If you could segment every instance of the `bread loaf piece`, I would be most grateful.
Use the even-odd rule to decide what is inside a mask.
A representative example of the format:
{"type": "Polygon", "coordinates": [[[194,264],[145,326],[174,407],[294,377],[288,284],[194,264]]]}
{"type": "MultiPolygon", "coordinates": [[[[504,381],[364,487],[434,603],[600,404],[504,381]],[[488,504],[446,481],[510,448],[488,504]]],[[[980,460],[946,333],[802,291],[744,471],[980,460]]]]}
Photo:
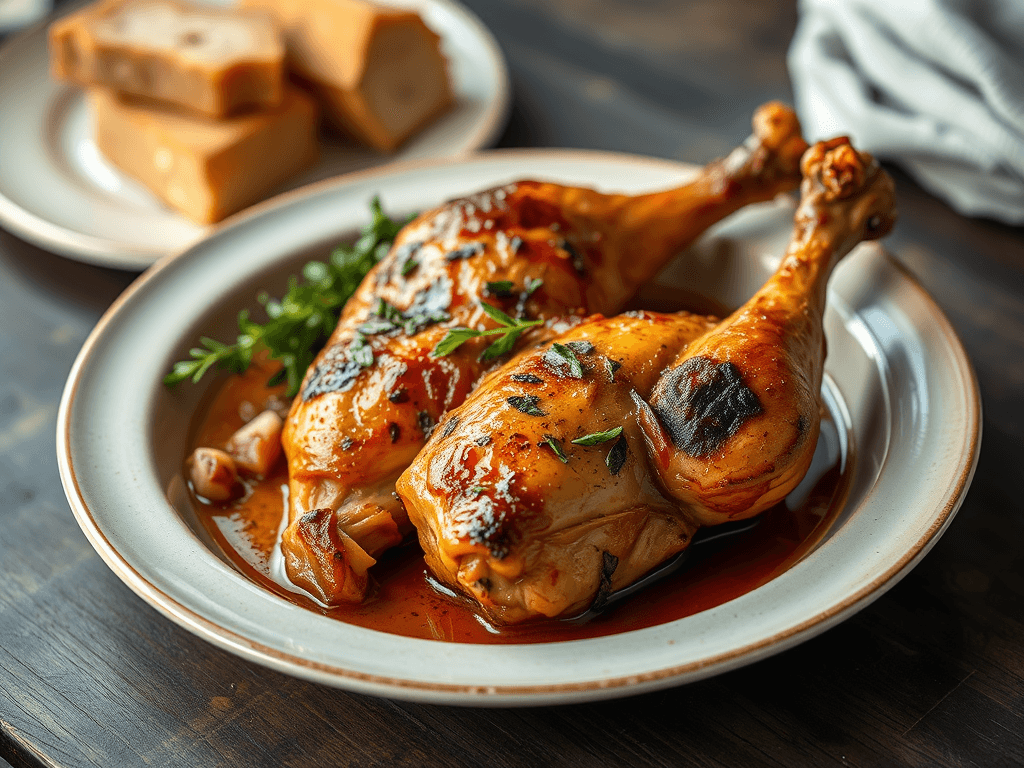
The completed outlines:
{"type": "Polygon", "coordinates": [[[285,88],[284,47],[279,28],[267,13],[229,9],[198,8],[173,0],[106,0],[67,16],[50,27],[51,66],[54,76],[83,85],[108,87],[124,93],[167,102],[214,117],[225,117],[248,107],[271,107],[280,103],[285,88]]]}
{"type": "Polygon", "coordinates": [[[263,198],[290,176],[315,162],[317,155],[316,107],[312,99],[295,87],[287,87],[281,104],[271,109],[217,121],[183,112],[173,112],[101,89],[90,91],[90,101],[94,113],[96,142],[102,153],[126,174],[139,180],[163,201],[199,223],[213,223],[263,198]]]}
{"type": "Polygon", "coordinates": [[[446,60],[440,51],[440,40],[415,12],[378,5],[360,0],[241,0],[244,7],[272,11],[284,30],[289,68],[312,85],[327,119],[337,128],[379,151],[391,152],[453,104],[446,60]]]}

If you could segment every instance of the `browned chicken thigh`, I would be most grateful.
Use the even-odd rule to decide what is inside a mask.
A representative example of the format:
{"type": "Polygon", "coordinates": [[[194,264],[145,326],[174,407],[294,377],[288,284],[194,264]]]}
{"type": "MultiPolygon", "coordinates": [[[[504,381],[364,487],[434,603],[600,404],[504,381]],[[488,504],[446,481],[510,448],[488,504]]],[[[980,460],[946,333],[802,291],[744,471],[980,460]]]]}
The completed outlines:
{"type": "Polygon", "coordinates": [[[842,139],[816,145],[803,158],[804,181],[792,239],[778,270],[752,298],[724,322],[685,313],[670,315],[642,312],[585,321],[553,341],[524,352],[485,379],[463,405],[451,411],[397,484],[432,571],[439,579],[473,598],[492,621],[509,624],[536,617],[573,616],[630,584],[687,546],[698,527],[757,514],[792,490],[807,470],[818,434],[824,350],[822,326],[826,281],[836,262],[859,242],[886,234],[895,219],[892,181],[873,160],[842,139]]]}
{"type": "Polygon", "coordinates": [[[309,370],[285,424],[283,442],[289,465],[290,519],[282,544],[289,578],[325,603],[361,600],[366,591],[367,571],[381,552],[399,542],[412,528],[394,492],[395,481],[420,450],[435,424],[448,410],[462,403],[483,375],[504,358],[486,351],[494,337],[471,339],[447,357],[431,353],[451,328],[493,329],[496,325],[481,308],[481,300],[513,316],[542,322],[510,336],[506,352],[542,342],[575,325],[588,313],[616,313],[637,288],[713,223],[746,204],[767,200],[799,183],[799,157],[805,148],[794,113],[779,103],[760,107],[754,118],[754,135],[725,159],[709,164],[689,183],[677,189],[637,197],[525,180],[457,200],[421,215],[401,231],[389,255],[371,271],[347,307],[331,339],[309,370]]]}

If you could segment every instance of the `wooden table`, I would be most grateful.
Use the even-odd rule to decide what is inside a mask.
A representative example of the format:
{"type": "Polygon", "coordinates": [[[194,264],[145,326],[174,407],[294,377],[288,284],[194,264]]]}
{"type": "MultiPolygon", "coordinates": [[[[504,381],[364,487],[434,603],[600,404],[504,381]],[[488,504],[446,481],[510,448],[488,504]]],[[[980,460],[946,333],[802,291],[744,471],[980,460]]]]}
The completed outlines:
{"type": "MultiPolygon", "coordinates": [[[[92,324],[134,276],[67,261],[0,232],[0,755],[15,766],[285,766],[344,765],[470,766],[683,765],[1024,765],[1024,508],[1018,486],[1024,463],[1024,230],[961,217],[897,172],[902,220],[887,246],[915,273],[947,312],[975,362],[985,404],[984,446],[972,490],[946,536],[906,579],[867,609],[821,636],[766,661],[689,686],[618,701],[541,709],[503,710],[449,708],[367,698],[296,680],[243,661],[183,631],[135,597],[102,563],[76,525],[58,481],[53,442],[57,404],[67,372],[92,324]]],[[[752,109],[765,99],[790,97],[784,54],[797,18],[790,4],[656,0],[466,0],[498,36],[511,64],[516,102],[502,146],[561,146],[611,149],[703,162],[727,150],[746,130],[752,109]]]]}

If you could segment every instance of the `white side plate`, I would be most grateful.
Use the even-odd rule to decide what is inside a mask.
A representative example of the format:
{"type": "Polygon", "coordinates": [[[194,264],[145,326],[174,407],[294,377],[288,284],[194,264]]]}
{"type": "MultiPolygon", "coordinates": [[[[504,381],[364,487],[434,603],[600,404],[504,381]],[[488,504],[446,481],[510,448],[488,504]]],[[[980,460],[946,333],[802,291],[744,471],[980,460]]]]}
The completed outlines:
{"type": "MultiPolygon", "coordinates": [[[[164,255],[177,252],[206,236],[212,228],[197,224],[163,206],[148,190],[116,169],[101,156],[92,138],[91,117],[82,90],[53,80],[49,74],[46,25],[40,25],[8,42],[0,51],[0,224],[28,241],[65,256],[110,267],[142,270],[164,255]]],[[[508,73],[501,51],[489,32],[473,14],[453,0],[391,1],[419,9],[428,25],[442,36],[442,49],[448,58],[457,103],[454,109],[407,142],[392,156],[334,141],[325,144],[319,165],[287,182],[279,192],[336,175],[401,160],[454,157],[491,145],[505,125],[510,97],[508,73]]]]}

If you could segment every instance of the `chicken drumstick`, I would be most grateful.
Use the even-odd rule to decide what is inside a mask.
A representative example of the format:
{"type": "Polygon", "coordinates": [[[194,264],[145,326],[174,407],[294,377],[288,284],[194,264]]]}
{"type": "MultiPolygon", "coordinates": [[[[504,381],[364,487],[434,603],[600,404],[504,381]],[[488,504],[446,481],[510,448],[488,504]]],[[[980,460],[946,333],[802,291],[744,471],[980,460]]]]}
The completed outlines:
{"type": "Polygon", "coordinates": [[[602,194],[594,190],[526,180],[448,203],[422,215],[402,230],[388,256],[372,270],[348,304],[333,336],[309,370],[287,420],[282,439],[289,465],[290,519],[282,544],[289,578],[325,603],[362,600],[367,584],[367,570],[381,552],[399,542],[411,528],[393,485],[421,448],[434,425],[450,409],[462,403],[484,373],[497,364],[483,352],[492,338],[473,339],[445,358],[430,354],[451,327],[494,328],[479,304],[483,300],[514,316],[545,321],[520,335],[518,349],[550,339],[592,312],[615,313],[644,281],[712,224],[746,204],[769,199],[799,183],[799,158],[805,147],[794,112],[781,104],[768,104],[756,111],[753,137],[723,160],[709,164],[691,182],[675,190],[636,196],[602,194]]]}
{"type": "Polygon", "coordinates": [[[684,313],[669,315],[644,312],[587,320],[550,343],[523,353],[487,378],[462,406],[451,411],[397,484],[434,575],[472,598],[498,624],[535,618],[574,615],[631,583],[687,546],[698,527],[757,514],[792,490],[806,471],[817,439],[824,351],[822,327],[826,280],[838,260],[861,241],[888,233],[894,219],[893,183],[869,156],[855,151],[845,138],[812,147],[803,158],[804,181],[792,239],[779,269],[749,301],[723,322],[684,313]]]}

